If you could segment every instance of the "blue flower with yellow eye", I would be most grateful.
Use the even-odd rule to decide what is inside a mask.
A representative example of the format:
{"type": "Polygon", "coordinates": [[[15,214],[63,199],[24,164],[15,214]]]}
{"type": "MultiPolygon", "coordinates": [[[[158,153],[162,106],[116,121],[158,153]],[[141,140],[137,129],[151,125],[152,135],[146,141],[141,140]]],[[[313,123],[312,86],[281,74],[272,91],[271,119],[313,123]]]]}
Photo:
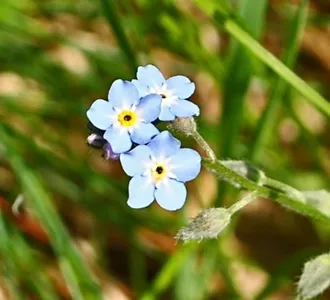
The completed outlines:
{"type": "Polygon", "coordinates": [[[108,98],[109,101],[99,99],[95,101],[87,112],[87,116],[91,123],[97,128],[105,131],[103,137],[111,146],[113,152],[119,154],[130,150],[133,142],[137,144],[144,144],[148,142],[160,132],[151,122],[157,119],[160,113],[161,101],[161,97],[156,94],[149,94],[141,98],[135,86],[130,81],[116,80],[113,83],[109,91],[108,98]]]}
{"type": "Polygon", "coordinates": [[[146,145],[139,145],[129,152],[120,154],[120,160],[125,173],[132,177],[129,184],[129,194],[128,205],[133,208],[143,208],[148,206],[155,200],[163,208],[170,211],[180,209],[185,203],[187,192],[184,183],[193,179],[199,174],[201,167],[201,158],[198,152],[191,149],[185,148],[180,149],[181,143],[167,131],[163,131],[155,137],[146,145]]]}
{"type": "Polygon", "coordinates": [[[179,75],[165,79],[159,69],[152,65],[148,65],[146,66],[140,66],[137,71],[137,80],[132,80],[132,82],[137,88],[141,97],[150,94],[155,93],[161,96],[162,99],[161,104],[161,111],[159,116],[159,120],[164,121],[171,121],[175,119],[175,117],[187,117],[198,116],[200,112],[199,107],[195,104],[187,100],[195,91],[195,85],[187,77],[179,75]]]}

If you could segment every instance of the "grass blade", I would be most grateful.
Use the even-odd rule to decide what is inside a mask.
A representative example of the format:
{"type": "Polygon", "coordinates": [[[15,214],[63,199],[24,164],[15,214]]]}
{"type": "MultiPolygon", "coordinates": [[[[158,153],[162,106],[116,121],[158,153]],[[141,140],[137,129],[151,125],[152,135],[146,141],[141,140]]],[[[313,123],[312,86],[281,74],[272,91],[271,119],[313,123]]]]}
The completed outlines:
{"type": "MultiPolygon", "coordinates": [[[[287,83],[282,78],[278,77],[274,84],[268,104],[258,124],[256,133],[249,157],[253,162],[260,158],[260,153],[264,146],[272,138],[272,133],[276,118],[276,114],[282,98],[288,87],[287,83]]],[[[308,0],[303,0],[300,4],[298,12],[292,22],[290,33],[287,44],[286,51],[283,61],[287,67],[292,68],[296,60],[300,39],[304,29],[307,17],[308,9],[308,0]]]]}
{"type": "Polygon", "coordinates": [[[101,4],[106,18],[111,26],[118,40],[120,47],[126,56],[130,64],[130,68],[133,74],[135,75],[138,66],[137,59],[125,33],[124,29],[121,23],[118,12],[117,12],[115,7],[116,3],[112,0],[101,0],[101,4]]]}
{"type": "MultiPolygon", "coordinates": [[[[44,189],[38,178],[32,170],[28,169],[24,162],[15,150],[15,143],[7,134],[3,126],[0,123],[0,137],[6,152],[6,156],[21,184],[23,190],[26,194],[31,202],[32,207],[35,209],[41,222],[48,232],[53,247],[60,260],[66,259],[67,263],[62,270],[65,278],[73,278],[72,274],[75,274],[79,282],[75,284],[80,287],[80,293],[84,295],[84,299],[101,299],[101,294],[99,288],[84,263],[77,250],[72,243],[67,232],[64,227],[57,214],[50,198],[46,191],[44,189]],[[70,268],[70,272],[68,272],[68,268],[70,268]]],[[[71,291],[76,289],[76,287],[70,287],[71,280],[67,282],[71,291]]],[[[81,299],[77,297],[76,299],[81,299]]]]}
{"type": "MultiPolygon", "coordinates": [[[[223,131],[224,133],[222,137],[222,151],[221,155],[224,157],[235,157],[234,147],[237,143],[242,116],[244,99],[249,85],[252,74],[252,65],[251,58],[246,51],[244,46],[237,43],[237,41],[233,39],[231,52],[229,58],[228,71],[223,85],[224,87],[224,114],[218,131],[223,131]]],[[[245,0],[241,2],[240,15],[242,19],[254,37],[258,38],[261,34],[264,22],[266,9],[268,1],[266,0],[245,0]]]]}
{"type": "MultiPolygon", "coordinates": [[[[330,119],[330,103],[321,95],[287,67],[278,59],[261,45],[248,33],[240,26],[236,20],[229,18],[220,11],[212,9],[208,10],[204,10],[205,13],[214,18],[218,25],[223,28],[232,36],[236,38],[240,43],[254,55],[271,69],[279,76],[293,87],[313,105],[330,119]]],[[[205,6],[199,5],[201,9],[205,6]]],[[[196,0],[197,5],[200,2],[196,0]]]]}
{"type": "Polygon", "coordinates": [[[282,63],[272,54],[264,48],[245,31],[233,20],[226,21],[224,26],[226,31],[232,35],[237,39],[248,49],[257,57],[284,80],[292,86],[314,106],[321,112],[330,118],[330,103],[322,96],[318,92],[312,88],[303,80],[282,63]]]}

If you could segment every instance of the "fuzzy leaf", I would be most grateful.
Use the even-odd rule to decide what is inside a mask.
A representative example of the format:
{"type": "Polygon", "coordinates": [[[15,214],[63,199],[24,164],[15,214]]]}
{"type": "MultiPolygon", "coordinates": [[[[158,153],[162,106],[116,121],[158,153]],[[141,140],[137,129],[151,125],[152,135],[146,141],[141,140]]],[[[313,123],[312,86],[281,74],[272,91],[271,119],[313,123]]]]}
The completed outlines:
{"type": "Polygon", "coordinates": [[[210,208],[204,210],[194,218],[192,220],[188,225],[180,229],[175,238],[178,240],[181,240],[185,242],[193,240],[197,240],[217,238],[219,234],[223,231],[230,222],[231,217],[231,213],[227,209],[221,208],[210,208]]]}
{"type": "Polygon", "coordinates": [[[298,293],[300,298],[304,300],[311,299],[320,294],[330,285],[330,254],[323,254],[311,260],[305,264],[303,272],[298,284],[298,293]]]}

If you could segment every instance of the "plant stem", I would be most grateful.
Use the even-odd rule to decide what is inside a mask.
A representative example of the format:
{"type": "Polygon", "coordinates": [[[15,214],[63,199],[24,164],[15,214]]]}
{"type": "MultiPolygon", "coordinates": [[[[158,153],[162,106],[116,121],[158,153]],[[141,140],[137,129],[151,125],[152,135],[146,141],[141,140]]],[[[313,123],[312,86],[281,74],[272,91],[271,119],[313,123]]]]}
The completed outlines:
{"type": "Polygon", "coordinates": [[[229,211],[231,215],[235,214],[238,211],[254,200],[258,197],[258,193],[256,192],[252,192],[245,196],[228,208],[229,211]]]}
{"type": "MultiPolygon", "coordinates": [[[[255,192],[261,197],[263,197],[274,200],[283,205],[299,213],[320,221],[326,224],[330,224],[330,217],[322,213],[322,212],[300,200],[299,198],[298,202],[296,197],[292,198],[292,194],[288,195],[280,191],[277,191],[271,188],[265,187],[267,186],[262,186],[240,175],[224,166],[219,160],[213,161],[215,160],[204,159],[203,164],[206,168],[220,176],[229,182],[233,183],[242,187],[243,189],[255,192]]],[[[273,188],[275,184],[276,185],[275,181],[271,181],[273,188]]]]}
{"type": "Polygon", "coordinates": [[[204,139],[197,130],[192,135],[193,138],[205,152],[209,159],[210,158],[212,160],[216,160],[217,158],[214,152],[207,142],[204,139]]]}
{"type": "Polygon", "coordinates": [[[276,180],[266,177],[265,177],[263,182],[263,186],[266,186],[276,190],[278,190],[289,196],[297,201],[304,203],[306,202],[301,192],[294,188],[288,185],[276,180]]]}

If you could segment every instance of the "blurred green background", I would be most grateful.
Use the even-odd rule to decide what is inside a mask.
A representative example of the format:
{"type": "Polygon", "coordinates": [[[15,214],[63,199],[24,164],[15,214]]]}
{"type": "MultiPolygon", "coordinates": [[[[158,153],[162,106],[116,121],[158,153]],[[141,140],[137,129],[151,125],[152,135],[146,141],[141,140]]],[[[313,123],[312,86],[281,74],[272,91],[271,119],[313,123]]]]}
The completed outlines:
{"type": "MultiPolygon", "coordinates": [[[[238,0],[234,1],[194,0],[1,0],[0,8],[0,299],[221,299],[293,299],[297,281],[305,261],[330,249],[329,228],[294,213],[269,200],[259,199],[243,209],[218,240],[182,245],[173,238],[178,230],[205,207],[228,206],[238,200],[238,192],[215,178],[211,173],[203,170],[197,179],[188,184],[189,196],[183,210],[170,213],[159,208],[156,204],[141,210],[133,210],[126,205],[128,179],[117,162],[105,161],[99,152],[85,145],[88,134],[86,111],[96,98],[106,98],[111,83],[117,78],[134,79],[137,66],[153,63],[168,77],[180,73],[196,83],[196,92],[191,99],[201,107],[201,115],[197,120],[200,132],[222,159],[247,159],[259,166],[270,176],[300,189],[329,189],[330,161],[329,116],[322,114],[234,38],[219,16],[228,16],[326,98],[330,98],[330,2],[326,0],[238,0]],[[10,208],[18,195],[23,193],[25,197],[17,215],[10,208]]],[[[198,148],[187,140],[183,144],[198,148]]],[[[329,204],[324,210],[330,212],[329,204]]]]}

